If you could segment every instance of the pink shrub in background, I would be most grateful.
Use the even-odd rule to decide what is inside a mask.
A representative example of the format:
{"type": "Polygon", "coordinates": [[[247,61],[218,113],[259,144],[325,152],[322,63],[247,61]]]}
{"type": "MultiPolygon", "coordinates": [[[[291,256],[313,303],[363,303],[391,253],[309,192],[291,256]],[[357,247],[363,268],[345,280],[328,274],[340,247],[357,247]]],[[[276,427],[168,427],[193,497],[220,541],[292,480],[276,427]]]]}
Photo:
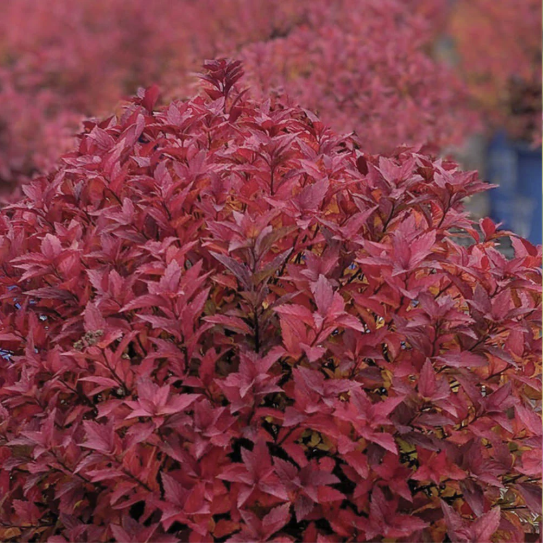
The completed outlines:
{"type": "Polygon", "coordinates": [[[437,27],[437,15],[444,15],[445,2],[434,2],[433,10],[424,9],[427,3],[392,0],[342,0],[335,3],[315,2],[307,22],[284,37],[245,46],[240,54],[254,90],[259,88],[264,97],[274,90],[284,91],[296,102],[319,113],[322,119],[338,131],[347,132],[355,130],[365,150],[377,153],[390,151],[400,144],[427,144],[435,151],[446,145],[457,144],[476,127],[474,114],[468,107],[469,98],[461,81],[445,63],[434,60],[431,52],[437,27]]]}
{"type": "Polygon", "coordinates": [[[124,96],[134,94],[138,87],[160,84],[167,96],[193,95],[191,73],[204,59],[215,55],[240,57],[247,64],[248,80],[263,97],[271,90],[285,90],[294,101],[316,111],[339,131],[351,132],[354,128],[370,151],[385,151],[403,143],[425,143],[437,147],[455,142],[473,126],[461,83],[445,64],[433,60],[432,45],[445,16],[447,3],[441,0],[342,0],[336,3],[323,0],[156,0],[151,4],[145,0],[79,0],[75,2],[64,0],[4,0],[0,22],[0,100],[3,106],[0,116],[0,181],[10,187],[37,171],[44,169],[70,144],[82,118],[106,114],[124,96]]]}
{"type": "Polygon", "coordinates": [[[25,198],[0,211],[0,534],[2,541],[119,542],[280,541],[537,542],[541,508],[541,249],[482,220],[479,232],[462,209],[462,199],[487,188],[474,173],[464,173],[454,164],[401,147],[389,156],[365,154],[356,140],[335,135],[312,112],[273,101],[253,102],[235,86],[242,73],[239,63],[208,62],[206,95],[156,108],[157,88],[147,89],[118,116],[87,124],[76,149],[65,155],[54,170],[23,187],[25,198]],[[495,249],[496,240],[509,235],[516,255],[509,261],[495,249]]]}
{"type": "Polygon", "coordinates": [[[459,0],[455,3],[449,30],[455,40],[463,77],[468,83],[471,94],[477,101],[491,127],[506,127],[512,137],[538,141],[542,138],[542,2],[538,0],[459,0]]]}

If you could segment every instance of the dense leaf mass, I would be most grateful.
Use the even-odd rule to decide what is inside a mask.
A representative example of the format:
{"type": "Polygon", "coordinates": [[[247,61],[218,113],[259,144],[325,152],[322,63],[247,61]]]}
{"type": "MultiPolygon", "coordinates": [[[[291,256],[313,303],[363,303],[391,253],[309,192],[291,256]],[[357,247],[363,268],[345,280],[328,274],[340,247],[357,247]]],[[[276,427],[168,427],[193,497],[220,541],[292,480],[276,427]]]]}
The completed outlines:
{"type": "Polygon", "coordinates": [[[239,91],[240,64],[217,61],[207,63],[205,94],[155,110],[158,91],[152,87],[129,104],[121,116],[86,124],[77,149],[64,157],[55,171],[24,186],[25,198],[0,212],[0,343],[2,347],[0,382],[0,539],[5,540],[103,541],[476,541],[532,541],[538,539],[542,429],[540,417],[541,249],[511,234],[515,257],[508,261],[494,246],[503,233],[488,219],[475,226],[461,207],[463,198],[485,189],[486,185],[446,160],[433,160],[407,148],[386,157],[364,154],[355,140],[333,134],[312,113],[271,100],[256,104],[239,91]]]}

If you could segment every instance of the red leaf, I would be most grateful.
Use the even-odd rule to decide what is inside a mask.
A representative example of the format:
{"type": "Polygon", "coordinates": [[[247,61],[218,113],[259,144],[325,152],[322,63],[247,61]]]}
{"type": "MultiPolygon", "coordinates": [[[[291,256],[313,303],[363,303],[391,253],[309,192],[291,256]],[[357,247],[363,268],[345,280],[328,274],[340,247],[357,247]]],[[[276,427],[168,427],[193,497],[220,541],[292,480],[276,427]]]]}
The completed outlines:
{"type": "Polygon", "coordinates": [[[154,107],[158,99],[160,94],[160,90],[157,85],[153,85],[147,88],[144,93],[144,97],[142,100],[142,105],[147,109],[149,113],[152,113],[154,107]]]}

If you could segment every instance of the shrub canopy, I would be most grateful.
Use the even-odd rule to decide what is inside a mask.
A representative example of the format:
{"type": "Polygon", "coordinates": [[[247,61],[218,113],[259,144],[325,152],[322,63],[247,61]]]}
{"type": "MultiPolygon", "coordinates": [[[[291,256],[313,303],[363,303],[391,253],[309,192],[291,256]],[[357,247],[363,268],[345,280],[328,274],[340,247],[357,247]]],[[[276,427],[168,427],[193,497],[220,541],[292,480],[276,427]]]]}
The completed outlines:
{"type": "Polygon", "coordinates": [[[462,199],[487,187],[472,173],[463,173],[451,161],[430,159],[414,150],[400,149],[389,157],[364,154],[355,140],[335,135],[311,113],[273,100],[255,103],[236,87],[242,71],[238,62],[215,61],[207,63],[205,94],[155,110],[158,89],[152,87],[128,104],[121,116],[86,123],[77,148],[62,158],[56,170],[23,187],[26,198],[0,211],[0,340],[3,355],[0,377],[0,540],[110,541],[362,541],[400,539],[410,541],[531,541],[537,538],[541,467],[540,249],[511,234],[515,257],[508,261],[494,246],[503,233],[488,219],[475,226],[462,209],[462,199]]]}

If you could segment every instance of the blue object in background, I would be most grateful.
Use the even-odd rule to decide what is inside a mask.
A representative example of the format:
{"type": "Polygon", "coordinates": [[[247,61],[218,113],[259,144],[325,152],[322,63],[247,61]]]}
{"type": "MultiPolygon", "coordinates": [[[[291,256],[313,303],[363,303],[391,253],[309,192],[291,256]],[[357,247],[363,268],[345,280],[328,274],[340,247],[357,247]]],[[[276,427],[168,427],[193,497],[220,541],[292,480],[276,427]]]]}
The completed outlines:
{"type": "Polygon", "coordinates": [[[512,147],[505,133],[501,132],[496,134],[491,141],[488,150],[488,157],[486,178],[493,184],[499,185],[498,187],[491,190],[489,196],[490,196],[491,216],[497,222],[501,222],[504,229],[513,229],[513,220],[514,216],[513,205],[516,193],[517,171],[517,155],[515,151],[512,147]]]}
{"type": "MultiPolygon", "coordinates": [[[[524,143],[516,143],[517,157],[517,169],[519,193],[518,202],[521,205],[516,212],[516,219],[520,221],[518,226],[521,234],[534,244],[542,244],[542,182],[542,149],[533,149],[528,145],[524,143]]],[[[513,226],[516,227],[516,221],[513,226]]]]}
{"type": "Polygon", "coordinates": [[[534,244],[542,244],[542,149],[532,149],[528,143],[510,141],[504,131],[496,134],[490,143],[488,150],[487,180],[500,186],[490,191],[491,216],[497,222],[501,222],[504,229],[511,230],[529,240],[534,244]]]}

